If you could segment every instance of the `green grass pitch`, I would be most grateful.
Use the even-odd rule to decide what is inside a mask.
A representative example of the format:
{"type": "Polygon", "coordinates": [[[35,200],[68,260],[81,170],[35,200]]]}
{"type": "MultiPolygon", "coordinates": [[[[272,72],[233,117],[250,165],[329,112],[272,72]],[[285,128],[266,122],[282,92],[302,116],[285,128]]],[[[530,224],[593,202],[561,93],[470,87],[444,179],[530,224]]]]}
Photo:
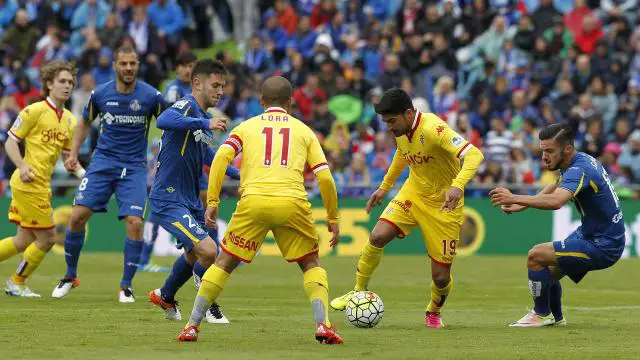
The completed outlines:
{"type": "MultiPolygon", "coordinates": [[[[274,257],[258,257],[253,264],[240,268],[230,279],[220,301],[225,313],[233,322],[229,325],[202,325],[199,343],[176,343],[175,339],[184,323],[164,320],[162,311],[147,302],[146,295],[151,289],[161,286],[166,274],[139,273],[133,283],[138,301],[134,304],[118,304],[116,295],[122,266],[121,254],[83,254],[80,263],[81,286],[61,301],[50,298],[52,288],[64,270],[63,256],[50,254],[29,282],[30,287],[44,296],[40,299],[21,299],[0,295],[0,359],[344,359],[586,359],[591,358],[630,359],[639,357],[640,314],[640,260],[634,259],[621,261],[610,269],[589,274],[579,286],[563,279],[565,314],[569,323],[567,327],[532,329],[511,329],[506,324],[521,317],[531,302],[528,292],[524,257],[470,257],[457,259],[453,272],[456,282],[442,314],[447,329],[436,330],[424,328],[423,315],[428,295],[429,269],[426,256],[388,256],[384,258],[372,281],[372,289],[380,295],[386,305],[383,321],[375,329],[359,329],[348,324],[343,313],[331,312],[331,318],[346,342],[340,346],[319,345],[315,342],[311,311],[302,287],[302,276],[297,266],[274,257]]],[[[323,258],[329,274],[331,297],[340,295],[353,285],[356,258],[323,258]]],[[[188,317],[195,292],[191,280],[178,295],[184,318],[188,317]]],[[[0,264],[3,280],[10,275],[19,261],[17,257],[0,264]]],[[[155,260],[169,266],[173,259],[163,258],[155,260]]]]}

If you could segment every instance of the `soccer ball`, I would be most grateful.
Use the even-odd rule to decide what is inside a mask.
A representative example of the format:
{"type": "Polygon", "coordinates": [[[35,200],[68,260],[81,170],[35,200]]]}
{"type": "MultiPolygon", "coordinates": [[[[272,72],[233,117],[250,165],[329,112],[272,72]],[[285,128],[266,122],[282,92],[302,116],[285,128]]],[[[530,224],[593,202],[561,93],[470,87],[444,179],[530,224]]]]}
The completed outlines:
{"type": "Polygon", "coordinates": [[[360,328],[371,328],[376,326],[382,318],[384,313],[384,306],[380,297],[372,291],[361,291],[354,294],[348,302],[345,310],[348,321],[353,325],[360,328]]]}

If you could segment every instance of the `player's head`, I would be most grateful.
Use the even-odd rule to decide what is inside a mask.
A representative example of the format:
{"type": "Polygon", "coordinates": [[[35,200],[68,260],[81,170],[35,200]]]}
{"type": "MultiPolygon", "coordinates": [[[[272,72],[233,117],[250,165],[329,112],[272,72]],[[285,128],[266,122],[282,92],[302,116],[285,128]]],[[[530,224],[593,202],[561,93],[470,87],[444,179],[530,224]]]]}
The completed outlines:
{"type": "Polygon", "coordinates": [[[177,76],[180,81],[188,83],[191,81],[191,77],[192,71],[197,61],[197,57],[192,51],[186,51],[179,54],[176,59],[176,70],[177,76]]]}
{"type": "Polygon", "coordinates": [[[122,46],[115,51],[113,63],[113,67],[116,73],[117,81],[127,86],[130,86],[135,83],[139,66],[138,54],[134,48],[129,46],[122,46]]]}
{"type": "Polygon", "coordinates": [[[226,83],[226,77],[228,73],[223,64],[219,61],[211,59],[205,59],[196,62],[191,74],[192,88],[192,95],[198,100],[201,105],[204,104],[206,108],[215,107],[223,94],[223,89],[226,83]]]}
{"type": "Polygon", "coordinates": [[[68,100],[71,95],[72,90],[76,82],[76,75],[77,71],[73,63],[62,61],[53,61],[46,64],[41,68],[40,74],[42,87],[42,94],[45,96],[50,97],[55,101],[59,101],[64,102],[68,100]]]}
{"type": "Polygon", "coordinates": [[[279,76],[274,76],[265,80],[261,89],[261,104],[265,109],[272,106],[281,107],[290,112],[291,105],[292,89],[292,85],[286,78],[279,76]]]}
{"type": "Polygon", "coordinates": [[[564,123],[555,123],[544,128],[539,132],[540,145],[542,152],[542,160],[544,167],[553,171],[567,168],[572,157],[576,150],[573,144],[573,131],[571,125],[564,123]]]}
{"type": "Polygon", "coordinates": [[[398,137],[409,133],[413,124],[414,118],[417,112],[414,108],[413,103],[409,95],[404,91],[398,88],[392,88],[384,92],[379,102],[375,106],[375,112],[382,116],[383,120],[396,137],[398,137]]]}

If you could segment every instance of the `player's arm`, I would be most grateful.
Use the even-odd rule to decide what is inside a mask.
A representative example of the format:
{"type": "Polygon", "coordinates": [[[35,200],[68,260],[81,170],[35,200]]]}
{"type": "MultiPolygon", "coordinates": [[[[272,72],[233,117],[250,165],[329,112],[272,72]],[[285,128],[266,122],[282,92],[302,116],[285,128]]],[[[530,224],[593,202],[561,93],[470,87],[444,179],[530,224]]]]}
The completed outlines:
{"type": "Polygon", "coordinates": [[[76,125],[74,130],[73,139],[70,150],[67,157],[64,160],[64,165],[67,171],[74,172],[78,167],[78,156],[79,150],[89,133],[90,129],[90,124],[97,116],[99,112],[95,99],[95,92],[92,92],[88,102],[84,105],[82,116],[80,120],[76,125]]]}
{"type": "MultiPolygon", "coordinates": [[[[528,207],[529,206],[525,206],[516,204],[513,204],[509,205],[501,205],[501,209],[504,213],[508,215],[513,213],[522,211],[527,209],[528,207]]],[[[553,183],[544,187],[536,196],[546,194],[551,194],[557,189],[558,183],[553,183]]]]}
{"type": "Polygon", "coordinates": [[[20,179],[26,183],[33,181],[35,174],[33,169],[24,161],[19,148],[19,144],[30,132],[35,125],[36,121],[33,109],[25,108],[18,116],[8,133],[9,137],[5,143],[5,149],[9,158],[19,170],[20,179]]]}
{"type": "Polygon", "coordinates": [[[192,105],[188,100],[180,100],[167,110],[161,113],[157,120],[157,127],[162,130],[215,130],[226,131],[226,123],[224,120],[192,117],[188,116],[192,105]]]}
{"type": "Polygon", "coordinates": [[[379,188],[385,191],[385,192],[391,189],[394,185],[399,176],[400,176],[407,166],[408,164],[407,160],[400,154],[400,152],[397,148],[392,161],[392,162],[379,188]]]}
{"type": "Polygon", "coordinates": [[[449,189],[445,195],[445,200],[441,208],[451,211],[457,206],[458,202],[463,195],[465,186],[475,175],[484,158],[482,152],[473,145],[447,126],[438,134],[437,129],[444,125],[438,125],[438,127],[432,129],[430,136],[439,136],[438,144],[453,157],[462,162],[462,166],[456,177],[453,179],[449,189]]]}
{"type": "Polygon", "coordinates": [[[323,203],[327,212],[327,223],[328,229],[332,234],[332,238],[329,246],[334,247],[339,243],[338,210],[338,201],[336,185],[328,165],[327,161],[320,144],[315,134],[312,134],[310,143],[307,152],[307,163],[311,168],[315,175],[318,181],[318,185],[323,203]]]}
{"type": "Polygon", "coordinates": [[[242,141],[239,135],[241,126],[235,128],[229,137],[218,150],[215,155],[211,164],[207,194],[207,206],[205,214],[205,224],[210,227],[216,227],[217,210],[220,202],[220,194],[225,174],[231,162],[237,154],[241,153],[242,149],[242,141]]]}
{"type": "Polygon", "coordinates": [[[507,189],[499,188],[492,190],[490,193],[493,205],[508,205],[513,204],[545,210],[556,210],[560,208],[579,193],[583,189],[590,183],[587,175],[581,168],[573,167],[566,171],[562,177],[559,185],[554,184],[548,186],[535,196],[521,195],[515,195],[510,193],[507,189]]]}
{"type": "MultiPolygon", "coordinates": [[[[239,169],[229,165],[226,169],[225,172],[226,175],[235,180],[239,180],[240,176],[239,169]]],[[[207,147],[207,152],[205,156],[205,162],[208,163],[212,163],[214,159],[217,152],[211,148],[207,147]]]]}

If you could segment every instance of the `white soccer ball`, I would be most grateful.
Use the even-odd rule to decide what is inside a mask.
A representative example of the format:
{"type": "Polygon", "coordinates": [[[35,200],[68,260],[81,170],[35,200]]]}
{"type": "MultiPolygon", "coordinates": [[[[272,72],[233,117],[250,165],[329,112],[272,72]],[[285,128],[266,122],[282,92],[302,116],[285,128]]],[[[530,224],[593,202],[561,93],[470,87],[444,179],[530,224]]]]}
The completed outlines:
{"type": "Polygon", "coordinates": [[[384,306],[380,297],[372,291],[359,291],[348,301],[345,311],[348,321],[353,325],[360,328],[371,328],[376,326],[382,318],[384,313],[384,306]]]}

